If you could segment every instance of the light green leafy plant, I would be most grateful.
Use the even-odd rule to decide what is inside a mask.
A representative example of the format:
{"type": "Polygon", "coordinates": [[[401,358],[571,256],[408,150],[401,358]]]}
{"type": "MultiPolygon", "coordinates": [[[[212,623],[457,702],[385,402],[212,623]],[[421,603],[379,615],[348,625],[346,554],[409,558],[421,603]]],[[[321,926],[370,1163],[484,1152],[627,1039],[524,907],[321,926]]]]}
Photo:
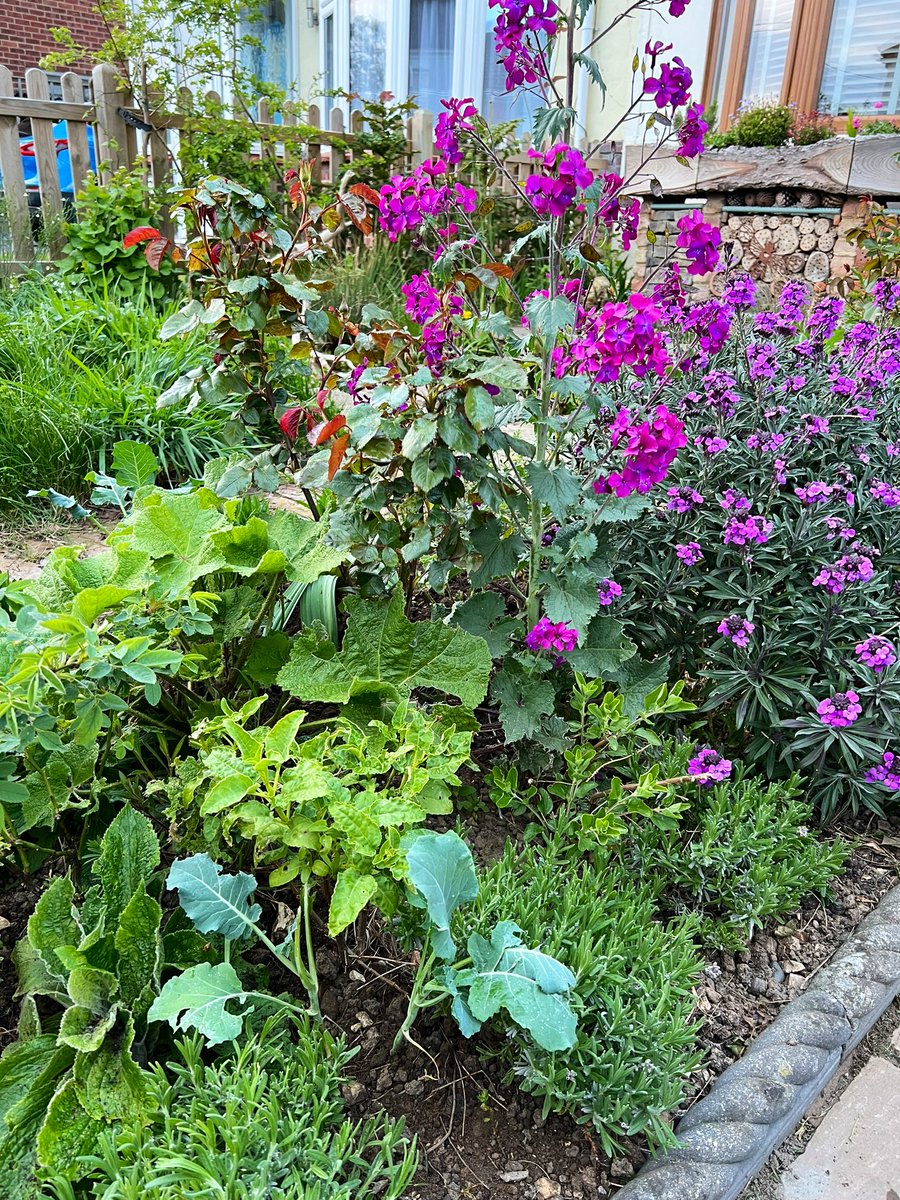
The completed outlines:
{"type": "Polygon", "coordinates": [[[442,834],[427,832],[409,838],[407,854],[409,878],[415,890],[409,900],[421,913],[421,948],[407,1014],[395,1041],[395,1047],[408,1033],[421,1009],[451,1000],[451,1012],[466,1038],[478,1032],[484,1023],[504,1011],[516,1026],[527,1031],[538,1045],[549,1051],[566,1051],[576,1042],[576,1017],[568,1002],[577,979],[567,967],[547,954],[523,945],[516,922],[502,921],[484,935],[472,932],[467,941],[467,956],[460,958],[450,929],[461,906],[478,898],[479,884],[470,850],[453,831],[442,834]]]}

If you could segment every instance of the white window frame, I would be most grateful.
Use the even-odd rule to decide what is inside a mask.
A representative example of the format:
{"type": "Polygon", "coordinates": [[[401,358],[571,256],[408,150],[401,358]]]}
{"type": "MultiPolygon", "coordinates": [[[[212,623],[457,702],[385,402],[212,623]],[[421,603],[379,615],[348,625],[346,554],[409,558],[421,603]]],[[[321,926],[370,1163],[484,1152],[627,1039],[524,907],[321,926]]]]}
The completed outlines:
{"type": "MultiPolygon", "coordinates": [[[[334,38],[334,86],[348,93],[350,85],[349,75],[350,19],[349,0],[323,0],[319,8],[319,34],[320,86],[324,86],[327,75],[325,29],[327,17],[333,18],[334,38]]],[[[338,106],[343,112],[346,119],[349,115],[348,102],[319,94],[318,97],[322,111],[323,127],[327,128],[329,115],[332,108],[338,106]]]]}

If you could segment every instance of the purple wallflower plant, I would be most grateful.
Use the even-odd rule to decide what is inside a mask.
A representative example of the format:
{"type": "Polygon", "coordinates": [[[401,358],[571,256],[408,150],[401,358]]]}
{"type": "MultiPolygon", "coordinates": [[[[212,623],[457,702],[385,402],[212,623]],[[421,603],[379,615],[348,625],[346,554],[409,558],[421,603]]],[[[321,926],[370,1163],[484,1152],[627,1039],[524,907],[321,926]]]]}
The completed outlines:
{"type": "Polygon", "coordinates": [[[886,507],[891,508],[900,506],[900,488],[879,480],[874,480],[869,490],[871,495],[886,507]]]}
{"type": "Polygon", "coordinates": [[[887,638],[876,635],[871,636],[855,646],[855,653],[858,659],[877,673],[894,664],[897,660],[896,648],[887,638]]]}
{"type": "Polygon", "coordinates": [[[679,487],[675,486],[667,490],[669,501],[667,505],[667,510],[677,512],[682,514],[690,512],[704,503],[704,497],[693,488],[685,486],[679,487]]]}
{"type": "Polygon", "coordinates": [[[852,691],[835,693],[831,696],[819,702],[816,710],[823,724],[838,728],[847,727],[853,724],[860,715],[862,710],[857,692],[852,691]]]}
{"type": "Polygon", "coordinates": [[[755,624],[735,613],[726,618],[718,625],[717,632],[730,639],[737,647],[744,648],[749,644],[750,636],[755,629],[755,624]]]}
{"type": "Polygon", "coordinates": [[[703,559],[703,555],[701,547],[697,541],[692,541],[687,543],[677,543],[675,547],[677,558],[689,566],[695,565],[703,559]]]}
{"type": "Polygon", "coordinates": [[[866,782],[883,784],[889,791],[894,792],[900,791],[900,770],[895,770],[896,755],[890,751],[884,751],[881,763],[867,770],[864,777],[866,782]]]}
{"type": "Polygon", "coordinates": [[[798,487],[794,489],[797,496],[802,502],[808,505],[814,505],[827,502],[831,497],[834,491],[834,487],[822,481],[813,481],[805,487],[798,487]]]}
{"type": "Polygon", "coordinates": [[[773,529],[773,523],[760,516],[750,515],[744,518],[736,516],[730,517],[723,531],[723,543],[741,546],[751,543],[763,544],[768,541],[773,529]]]}
{"type": "Polygon", "coordinates": [[[736,276],[725,287],[722,298],[725,303],[733,307],[742,308],[751,308],[755,305],[757,296],[756,284],[750,275],[745,274],[736,276]]]}
{"type": "Polygon", "coordinates": [[[688,763],[688,770],[689,774],[698,778],[698,782],[705,786],[712,786],[717,782],[723,782],[730,777],[732,769],[732,762],[726,759],[717,751],[708,747],[698,750],[688,763]]]}

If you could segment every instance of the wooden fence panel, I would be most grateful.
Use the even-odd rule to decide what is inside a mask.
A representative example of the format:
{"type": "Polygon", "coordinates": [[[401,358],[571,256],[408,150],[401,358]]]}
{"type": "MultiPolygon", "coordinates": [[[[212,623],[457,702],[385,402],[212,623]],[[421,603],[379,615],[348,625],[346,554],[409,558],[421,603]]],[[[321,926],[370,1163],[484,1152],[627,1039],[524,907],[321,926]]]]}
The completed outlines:
{"type": "MultiPolygon", "coordinates": [[[[87,128],[87,123],[73,120],[67,120],[67,131],[74,195],[82,190],[90,167],[90,155],[87,128]]],[[[83,102],[83,86],[81,77],[72,72],[67,72],[61,78],[61,90],[63,101],[83,102]]],[[[85,105],[85,112],[90,107],[85,105]]]]}
{"type": "MultiPolygon", "coordinates": [[[[63,210],[56,147],[53,131],[54,122],[49,119],[34,117],[31,122],[32,128],[32,140],[41,197],[41,211],[49,247],[55,255],[62,245],[62,230],[63,210]]],[[[29,98],[41,101],[49,101],[49,88],[46,73],[36,68],[30,68],[25,73],[26,88],[29,98]]]]}
{"type": "Polygon", "coordinates": [[[117,69],[109,64],[100,64],[93,69],[92,78],[96,118],[96,150],[99,176],[106,183],[111,174],[130,165],[129,150],[129,129],[120,112],[126,105],[128,98],[120,88],[117,69]]]}
{"type": "MultiPolygon", "coordinates": [[[[34,251],[19,139],[18,120],[15,115],[0,115],[0,175],[2,175],[6,213],[10,233],[14,260],[27,264],[33,260],[34,251]]],[[[13,98],[13,82],[11,72],[4,66],[0,66],[0,98],[13,98]]]]}

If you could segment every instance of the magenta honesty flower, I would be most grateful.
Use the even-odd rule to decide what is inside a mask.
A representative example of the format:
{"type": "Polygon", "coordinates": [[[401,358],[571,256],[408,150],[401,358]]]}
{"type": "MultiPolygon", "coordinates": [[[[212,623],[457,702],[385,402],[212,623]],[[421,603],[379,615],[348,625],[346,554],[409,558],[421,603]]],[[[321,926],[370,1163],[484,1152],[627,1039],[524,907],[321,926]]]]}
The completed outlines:
{"type": "Polygon", "coordinates": [[[683,423],[663,405],[657,405],[652,420],[633,424],[630,409],[620,409],[610,428],[611,446],[621,451],[626,460],[621,470],[599,478],[592,486],[597,494],[614,493],[623,498],[635,492],[644,493],[664,478],[679,449],[686,445],[683,423]]]}
{"type": "Polygon", "coordinates": [[[703,119],[704,107],[700,104],[694,104],[687,108],[684,120],[677,132],[678,136],[678,153],[681,157],[692,158],[701,155],[704,149],[704,135],[708,130],[708,123],[703,119]]]}
{"type": "Polygon", "coordinates": [[[750,275],[738,275],[727,284],[723,292],[722,298],[725,303],[735,307],[752,308],[756,302],[756,284],[750,275]]]}
{"type": "Polygon", "coordinates": [[[690,97],[690,89],[692,85],[692,74],[680,57],[675,56],[671,63],[661,63],[656,76],[645,79],[643,89],[646,94],[652,94],[657,108],[665,108],[669,106],[676,108],[686,105],[690,97]]]}
{"type": "Polygon", "coordinates": [[[717,632],[728,638],[737,646],[743,648],[749,644],[750,636],[755,628],[755,624],[737,614],[733,614],[721,621],[717,628],[717,632]]]}
{"type": "Polygon", "coordinates": [[[624,182],[622,177],[612,172],[607,172],[600,176],[603,187],[597,199],[597,215],[609,229],[618,226],[624,249],[628,250],[637,237],[641,203],[639,197],[627,197],[622,195],[621,191],[624,182]]]}
{"type": "Polygon", "coordinates": [[[409,316],[422,325],[441,308],[440,297],[436,290],[431,284],[429,275],[427,271],[417,275],[413,275],[409,282],[401,285],[401,291],[406,299],[406,311],[409,316]]]}
{"type": "Polygon", "coordinates": [[[717,751],[708,747],[698,750],[688,763],[688,770],[689,774],[698,778],[698,782],[705,786],[712,786],[717,782],[723,782],[730,777],[732,769],[732,762],[726,759],[717,751]]]}
{"type": "Polygon", "coordinates": [[[820,702],[817,706],[817,713],[824,724],[834,727],[846,727],[852,725],[860,715],[862,710],[857,692],[852,691],[838,692],[820,702]]]}
{"type": "Polygon", "coordinates": [[[442,99],[441,104],[446,111],[439,114],[435,127],[434,136],[435,147],[446,164],[455,165],[462,161],[463,156],[459,146],[458,134],[472,129],[471,119],[478,115],[473,98],[469,97],[464,99],[442,99]]]}
{"type": "Polygon", "coordinates": [[[640,378],[651,372],[662,375],[669,363],[659,328],[664,314],[648,297],[635,292],[626,302],[607,302],[600,310],[590,309],[580,315],[575,333],[568,348],[557,346],[553,353],[554,367],[558,378],[570,374],[587,374],[596,384],[618,380],[623,367],[628,367],[640,378]]]}
{"type": "Polygon", "coordinates": [[[867,782],[883,784],[888,790],[893,792],[900,791],[900,770],[895,770],[894,765],[896,761],[895,753],[887,751],[883,754],[881,763],[867,770],[864,777],[867,782]]]}
{"type": "Polygon", "coordinates": [[[672,487],[668,489],[667,494],[670,498],[667,506],[667,510],[681,513],[687,513],[700,506],[704,503],[704,497],[692,487],[672,487]]]}
{"type": "Polygon", "coordinates": [[[401,232],[417,229],[427,218],[445,215],[455,204],[471,214],[477,206],[477,196],[474,190],[460,183],[434,186],[432,179],[443,171],[445,164],[438,161],[421,164],[410,176],[395,175],[380,190],[379,221],[391,241],[395,241],[401,232]]]}
{"type": "Polygon", "coordinates": [[[507,91],[535,82],[546,75],[535,41],[538,35],[552,36],[556,31],[559,10],[553,0],[489,0],[489,7],[500,9],[494,28],[495,46],[499,60],[506,72],[507,91]]]}
{"type": "Polygon", "coordinates": [[[695,565],[702,560],[703,556],[702,550],[700,545],[697,541],[693,541],[686,543],[677,543],[675,547],[676,551],[676,556],[687,565],[695,565]]]}
{"type": "Polygon", "coordinates": [[[874,575],[874,567],[870,557],[858,551],[852,551],[832,564],[823,568],[812,581],[813,586],[822,586],[832,595],[841,593],[848,583],[868,580],[874,575]]]}
{"type": "Polygon", "coordinates": [[[576,648],[579,634],[576,629],[568,627],[565,622],[554,623],[545,617],[541,617],[526,637],[526,645],[533,651],[551,649],[563,653],[572,651],[576,648]]]}
{"type": "Polygon", "coordinates": [[[529,156],[540,160],[544,170],[550,174],[530,175],[526,181],[525,192],[537,212],[543,216],[562,216],[575,200],[577,189],[585,189],[593,183],[594,175],[586,166],[581,153],[561,142],[544,153],[533,149],[529,150],[529,156]]]}
{"type": "Polygon", "coordinates": [[[875,634],[855,646],[855,654],[864,664],[870,667],[877,673],[890,666],[897,661],[896,647],[886,638],[875,634]]]}
{"type": "Polygon", "coordinates": [[[676,17],[682,15],[690,2],[690,0],[669,0],[669,16],[676,17]]]}
{"type": "Polygon", "coordinates": [[[804,504],[811,505],[827,502],[835,491],[834,487],[822,481],[813,481],[805,487],[798,487],[794,489],[797,496],[804,504]]]}
{"type": "Polygon", "coordinates": [[[684,214],[676,223],[679,231],[675,244],[684,251],[689,261],[687,268],[690,275],[703,275],[714,269],[719,259],[718,247],[721,243],[721,233],[718,227],[705,223],[701,210],[695,209],[684,214]]]}
{"type": "Polygon", "coordinates": [[[723,532],[723,544],[731,544],[742,546],[748,543],[764,544],[768,541],[773,529],[773,523],[760,516],[750,515],[744,518],[733,516],[727,522],[723,532]]]}
{"type": "Polygon", "coordinates": [[[614,580],[610,578],[603,578],[598,585],[597,590],[599,599],[601,606],[609,606],[622,595],[622,587],[614,580]]]}
{"type": "Polygon", "coordinates": [[[879,480],[874,480],[869,490],[871,495],[886,507],[891,508],[900,506],[900,488],[879,480]]]}

